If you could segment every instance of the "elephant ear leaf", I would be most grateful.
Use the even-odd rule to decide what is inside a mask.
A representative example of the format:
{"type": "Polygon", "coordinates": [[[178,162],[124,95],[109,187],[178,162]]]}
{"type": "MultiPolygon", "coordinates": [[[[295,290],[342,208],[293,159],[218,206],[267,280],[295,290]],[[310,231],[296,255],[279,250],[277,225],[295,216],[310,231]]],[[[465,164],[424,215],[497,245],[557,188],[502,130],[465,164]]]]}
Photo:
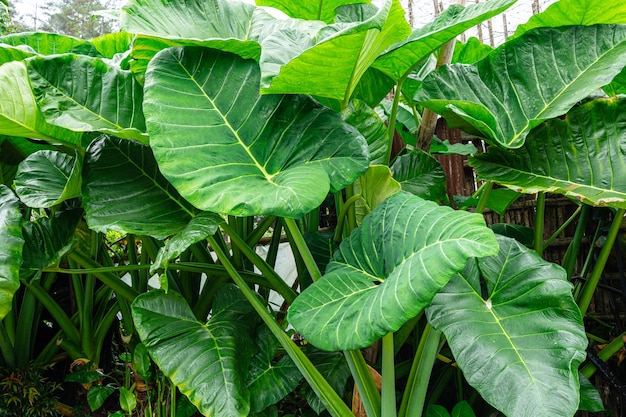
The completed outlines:
{"type": "Polygon", "coordinates": [[[111,134],[121,138],[137,140],[144,143],[148,142],[142,110],[142,88],[130,71],[122,70],[102,59],[73,54],[66,54],[47,57],[34,57],[27,60],[28,72],[38,104],[49,123],[74,131],[81,132],[97,131],[111,134]]]}
{"type": "Polygon", "coordinates": [[[435,296],[432,303],[426,310],[429,322],[444,333],[456,360],[470,384],[477,389],[483,398],[506,415],[525,417],[573,416],[578,408],[579,396],[578,366],[585,359],[587,342],[580,313],[571,293],[572,288],[563,269],[542,259],[535,253],[510,238],[498,237],[500,248],[498,255],[479,259],[469,263],[462,273],[453,277],[445,288],[435,296]]]}
{"type": "Polygon", "coordinates": [[[132,304],[132,313],[139,336],[158,367],[200,411],[204,415],[246,417],[250,410],[250,394],[246,386],[248,368],[253,352],[254,341],[251,335],[254,326],[257,322],[251,306],[235,286],[226,285],[217,292],[210,320],[205,324],[197,321],[190,308],[182,296],[174,292],[166,293],[155,291],[140,295],[132,304]]]}
{"type": "Polygon", "coordinates": [[[595,90],[609,83],[626,65],[626,25],[598,25],[534,29],[506,43],[474,65],[457,64],[443,67],[425,78],[422,90],[413,98],[426,107],[445,117],[451,126],[458,127],[483,137],[489,142],[505,148],[518,148],[522,146],[529,132],[543,121],[565,114],[576,104],[595,90]]]}
{"type": "Polygon", "coordinates": [[[326,274],[296,298],[289,311],[289,321],[313,345],[326,350],[351,350],[368,346],[387,333],[397,330],[426,307],[438,291],[445,286],[451,277],[463,269],[470,257],[495,255],[498,249],[495,237],[480,215],[453,210],[408,194],[399,193],[390,197],[375,208],[341,245],[326,269],[326,274]]]}
{"type": "Polygon", "coordinates": [[[626,208],[626,166],[623,162],[625,150],[623,140],[623,132],[626,125],[626,98],[615,99],[595,99],[573,109],[563,118],[549,120],[532,131],[523,147],[507,151],[492,147],[486,154],[470,158],[470,164],[474,166],[479,178],[496,182],[515,190],[527,193],[544,192],[563,194],[577,199],[591,205],[626,208]]]}
{"type": "Polygon", "coordinates": [[[4,318],[12,308],[12,301],[14,293],[19,287],[19,272],[22,261],[22,252],[24,241],[22,233],[22,215],[20,211],[19,202],[17,198],[9,188],[0,184],[0,319],[4,318]]]}
{"type": "Polygon", "coordinates": [[[257,63],[234,55],[202,47],[178,47],[164,50],[151,61],[146,76],[144,105],[151,146],[162,173],[184,198],[199,209],[233,215],[275,215],[298,218],[321,204],[328,192],[340,190],[355,180],[368,168],[367,143],[357,129],[344,122],[340,115],[322,106],[309,97],[301,95],[261,95],[259,91],[260,71],[257,63]],[[172,96],[171,89],[182,92],[172,96]]]}

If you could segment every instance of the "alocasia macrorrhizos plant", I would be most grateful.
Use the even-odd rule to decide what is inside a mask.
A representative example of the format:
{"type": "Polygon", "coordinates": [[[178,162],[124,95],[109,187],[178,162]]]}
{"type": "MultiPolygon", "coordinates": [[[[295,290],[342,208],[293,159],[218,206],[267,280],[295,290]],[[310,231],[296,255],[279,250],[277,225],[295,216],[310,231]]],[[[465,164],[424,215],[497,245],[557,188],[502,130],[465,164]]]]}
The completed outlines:
{"type": "MultiPolygon", "coordinates": [[[[579,369],[586,345],[582,319],[564,271],[513,240],[495,236],[479,215],[438,205],[447,202],[444,171],[426,151],[408,148],[391,160],[395,120],[415,131],[422,105],[444,115],[449,123],[481,136],[492,146],[488,152],[470,159],[480,177],[523,192],[555,192],[574,196],[585,203],[623,209],[625,189],[621,182],[623,99],[598,98],[579,105],[590,93],[609,84],[624,68],[625,28],[612,17],[561,22],[577,26],[545,28],[556,8],[495,50],[464,51],[456,56],[481,57],[433,71],[431,53],[470,27],[509,8],[516,0],[491,0],[466,7],[455,6],[424,27],[411,31],[398,1],[388,0],[378,8],[366,1],[258,1],[288,14],[280,18],[253,4],[216,0],[129,0],[120,13],[123,32],[88,41],[53,34],[33,33],[0,37],[0,147],[0,315],[15,314],[11,298],[22,282],[32,313],[23,315],[22,322],[35,315],[34,301],[42,303],[60,325],[63,348],[75,357],[99,358],[99,342],[119,310],[129,332],[135,330],[160,369],[204,415],[277,415],[276,403],[296,387],[302,375],[311,388],[304,395],[318,413],[324,407],[334,416],[352,416],[342,397],[349,367],[369,417],[421,416],[433,364],[444,338],[465,378],[487,402],[511,417],[573,415],[579,406],[579,369]],[[287,234],[300,271],[300,296],[273,269],[282,229],[287,234]],[[418,346],[406,345],[414,359],[398,411],[395,404],[394,332],[399,346],[414,332],[418,346]],[[70,272],[81,310],[72,318],[45,292],[57,272],[70,272]],[[101,234],[110,231],[141,239],[141,255],[129,248],[127,264],[114,265],[101,248],[101,234]],[[359,350],[382,338],[382,401],[359,350]],[[319,206],[331,195],[340,218],[333,238],[318,233],[319,206]],[[344,354],[299,348],[284,329],[291,323],[312,345],[344,354]],[[273,224],[274,234],[266,260],[252,249],[273,224]],[[375,109],[395,84],[395,97],[385,121],[375,109]],[[271,307],[267,295],[273,289],[290,305],[288,314],[271,307]],[[149,273],[158,272],[164,291],[146,291],[149,273]],[[119,278],[128,271],[131,284],[119,278]]],[[[10,318],[0,330],[0,350],[7,365],[31,337],[10,318]]],[[[580,299],[584,311],[603,265],[600,261],[580,299]]]]}

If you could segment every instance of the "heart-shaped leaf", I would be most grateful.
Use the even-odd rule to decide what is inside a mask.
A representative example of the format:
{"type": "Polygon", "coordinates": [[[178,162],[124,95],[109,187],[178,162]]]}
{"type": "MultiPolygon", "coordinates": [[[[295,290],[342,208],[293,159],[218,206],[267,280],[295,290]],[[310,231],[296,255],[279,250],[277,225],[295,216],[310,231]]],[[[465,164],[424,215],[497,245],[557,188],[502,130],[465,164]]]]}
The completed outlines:
{"type": "Polygon", "coordinates": [[[76,228],[81,218],[83,211],[82,209],[71,209],[57,212],[51,217],[44,217],[24,223],[23,228],[24,245],[23,250],[23,260],[22,269],[31,272],[41,270],[58,262],[65,253],[72,247],[76,240],[74,237],[76,228]]]}
{"type": "Polygon", "coordinates": [[[340,190],[351,183],[366,170],[368,163],[366,142],[356,129],[344,122],[338,114],[320,105],[309,97],[297,95],[260,95],[258,88],[260,74],[256,62],[218,51],[199,47],[165,49],[153,59],[146,74],[144,110],[146,114],[151,146],[163,174],[190,203],[203,210],[234,215],[252,215],[269,214],[298,218],[318,206],[330,191],[340,190]]]}
{"type": "Polygon", "coordinates": [[[553,27],[575,25],[618,24],[622,24],[626,23],[626,3],[620,0],[607,0],[600,2],[593,0],[561,0],[552,4],[544,11],[534,15],[524,24],[518,26],[513,36],[519,36],[525,32],[537,27],[553,27]]]}
{"type": "Polygon", "coordinates": [[[154,361],[163,372],[198,409],[205,416],[248,416],[250,407],[250,394],[246,386],[248,366],[253,353],[254,343],[251,333],[256,323],[254,310],[235,286],[226,285],[217,292],[210,320],[205,324],[197,321],[187,303],[179,294],[172,292],[166,294],[160,291],[154,291],[140,295],[132,304],[132,312],[138,333],[154,361]]]}
{"type": "Polygon", "coordinates": [[[440,203],[447,200],[446,174],[440,163],[434,158],[428,154],[416,148],[415,150],[399,156],[395,159],[391,167],[394,179],[399,182],[403,190],[420,197],[440,203]]]}
{"type": "Polygon", "coordinates": [[[25,160],[21,162],[15,179],[15,189],[22,202],[30,207],[41,208],[48,208],[67,200],[81,195],[81,178],[82,164],[78,158],[56,151],[42,150],[29,155],[25,160]]]}
{"type": "Polygon", "coordinates": [[[219,215],[209,212],[201,212],[190,220],[184,229],[167,240],[164,246],[160,248],[156,258],[149,271],[154,274],[157,269],[166,267],[167,263],[181,255],[184,251],[192,245],[205,239],[209,236],[215,234],[223,220],[219,215]]]}
{"type": "Polygon", "coordinates": [[[357,128],[367,141],[370,157],[370,164],[383,164],[389,157],[391,150],[391,144],[387,137],[387,130],[385,124],[374,109],[370,108],[367,104],[359,100],[351,100],[350,104],[342,113],[345,121],[349,124],[357,128]]]}
{"type": "Polygon", "coordinates": [[[318,0],[314,1],[306,0],[257,0],[256,4],[260,6],[268,6],[280,10],[289,16],[293,18],[308,20],[321,20],[328,24],[334,23],[337,8],[344,5],[359,3],[364,3],[369,4],[371,0],[318,0]]]}
{"type": "Polygon", "coordinates": [[[293,93],[308,94],[340,100],[346,105],[362,76],[378,55],[395,42],[403,40],[409,33],[410,29],[404,17],[404,12],[398,0],[386,0],[382,7],[374,14],[363,21],[352,23],[339,23],[331,25],[311,35],[308,26],[278,30],[265,38],[261,42],[262,49],[260,61],[262,76],[261,82],[263,93],[293,93]],[[332,77],[329,77],[329,68],[332,68],[332,77]]]}
{"type": "Polygon", "coordinates": [[[280,346],[278,341],[267,327],[263,326],[258,330],[255,344],[259,350],[252,359],[250,365],[250,371],[247,384],[250,391],[252,413],[257,413],[278,402],[297,387],[302,378],[300,371],[288,355],[284,355],[276,361],[274,360],[280,346]]]}
{"type": "Polygon", "coordinates": [[[163,238],[183,231],[197,211],[185,201],[160,173],[150,148],[137,142],[108,137],[104,135],[92,142],[87,150],[83,178],[83,205],[85,209],[87,221],[91,229],[102,232],[113,230],[123,233],[145,234],[159,238],[163,238]]]}
{"type": "Polygon", "coordinates": [[[89,41],[71,36],[53,33],[41,32],[22,32],[24,33],[11,34],[0,37],[0,43],[15,46],[27,46],[33,49],[37,53],[41,55],[47,55],[71,53],[92,56],[99,56],[99,53],[94,46],[89,41]]]}
{"type": "Polygon", "coordinates": [[[466,7],[458,5],[452,5],[442,13],[433,21],[421,28],[415,30],[407,39],[392,46],[374,62],[373,67],[381,71],[396,81],[408,75],[417,64],[443,45],[452,40],[468,29],[504,11],[514,4],[518,0],[490,0],[485,2],[473,4],[466,7]]]}
{"type": "Polygon", "coordinates": [[[571,110],[564,119],[554,119],[546,122],[532,131],[523,147],[507,151],[492,147],[487,154],[472,157],[471,162],[481,179],[488,179],[521,192],[530,193],[541,191],[562,194],[576,198],[588,204],[613,207],[626,208],[626,171],[624,135],[626,131],[626,98],[617,99],[595,99],[571,110]]]}
{"type": "Polygon", "coordinates": [[[402,191],[400,183],[393,178],[390,169],[385,165],[371,165],[366,172],[355,182],[354,187],[355,193],[360,194],[361,198],[355,202],[357,224],[361,224],[363,218],[386,199],[391,196],[402,191]]]}
{"type": "Polygon", "coordinates": [[[478,134],[490,142],[506,148],[517,148],[522,146],[529,132],[543,121],[564,114],[578,102],[595,90],[610,82],[626,64],[626,25],[599,25],[595,26],[573,26],[558,28],[540,28],[532,30],[498,48],[486,58],[473,65],[460,65],[444,66],[424,79],[423,89],[415,95],[415,100],[446,118],[448,124],[478,134]]]}
{"type": "Polygon", "coordinates": [[[585,359],[587,342],[580,312],[572,296],[572,288],[563,269],[540,258],[535,252],[508,238],[498,237],[500,248],[499,255],[471,261],[462,273],[453,277],[445,288],[435,296],[431,305],[426,310],[429,322],[445,334],[455,359],[470,384],[477,389],[483,398],[508,416],[533,417],[574,416],[579,404],[578,366],[585,359]]]}
{"type": "Polygon", "coordinates": [[[22,216],[20,211],[19,200],[8,187],[0,184],[0,319],[3,319],[11,309],[13,296],[19,287],[19,271],[22,261],[22,252],[24,241],[22,234],[22,216]]]}
{"type": "Polygon", "coordinates": [[[42,140],[55,143],[67,145],[73,148],[81,148],[82,133],[74,132],[47,123],[37,104],[31,88],[25,63],[20,61],[13,61],[0,66],[0,96],[4,98],[0,102],[0,134],[42,140]]]}
{"type": "Polygon", "coordinates": [[[132,139],[146,143],[148,139],[145,133],[145,122],[142,110],[142,88],[130,71],[123,70],[101,59],[70,54],[47,57],[34,57],[27,60],[28,72],[36,99],[41,110],[49,123],[71,130],[81,132],[97,131],[114,135],[121,138],[132,139]]]}
{"type": "Polygon", "coordinates": [[[463,268],[470,257],[497,254],[497,245],[492,231],[486,227],[481,215],[453,210],[405,193],[398,193],[389,198],[375,208],[341,245],[326,270],[326,274],[303,292],[289,308],[289,321],[308,340],[317,347],[328,350],[348,350],[366,347],[389,332],[397,330],[407,321],[419,313],[452,276],[463,268]]]}
{"type": "Polygon", "coordinates": [[[192,44],[212,47],[237,54],[246,58],[258,57],[260,50],[257,40],[252,36],[255,14],[262,13],[252,4],[235,0],[185,0],[165,2],[158,0],[129,0],[122,9],[120,22],[121,28],[127,32],[178,41],[184,44],[192,44]]]}

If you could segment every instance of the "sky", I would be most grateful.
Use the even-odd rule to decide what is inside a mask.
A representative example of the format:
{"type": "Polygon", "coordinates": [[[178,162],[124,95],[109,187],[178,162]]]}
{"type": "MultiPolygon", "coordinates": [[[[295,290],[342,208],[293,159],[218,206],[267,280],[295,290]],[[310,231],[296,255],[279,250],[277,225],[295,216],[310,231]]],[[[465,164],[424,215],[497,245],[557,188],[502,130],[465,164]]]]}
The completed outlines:
{"type": "MultiPolygon", "coordinates": [[[[407,11],[407,1],[413,1],[414,19],[412,23],[414,27],[420,27],[432,20],[434,17],[434,2],[437,1],[442,4],[444,8],[450,4],[451,0],[400,0],[407,11]]],[[[512,33],[517,25],[526,21],[532,14],[532,0],[518,0],[518,2],[505,13],[508,33],[512,33]]],[[[41,16],[40,9],[42,5],[46,4],[48,0],[8,0],[22,18],[26,22],[32,25],[33,19],[38,9],[41,16]]],[[[496,45],[502,42],[504,38],[504,26],[502,16],[492,19],[492,24],[494,36],[494,42],[496,45]]],[[[552,3],[557,0],[540,0],[540,10],[544,10],[552,3]]],[[[484,42],[489,43],[487,36],[487,24],[484,22],[483,27],[484,42]]],[[[470,31],[467,36],[478,36],[477,28],[470,31]]],[[[119,7],[126,2],[124,0],[116,0],[119,7]]],[[[466,4],[471,4],[479,0],[466,0],[466,4]]],[[[373,0],[374,3],[381,0],[373,0]]]]}

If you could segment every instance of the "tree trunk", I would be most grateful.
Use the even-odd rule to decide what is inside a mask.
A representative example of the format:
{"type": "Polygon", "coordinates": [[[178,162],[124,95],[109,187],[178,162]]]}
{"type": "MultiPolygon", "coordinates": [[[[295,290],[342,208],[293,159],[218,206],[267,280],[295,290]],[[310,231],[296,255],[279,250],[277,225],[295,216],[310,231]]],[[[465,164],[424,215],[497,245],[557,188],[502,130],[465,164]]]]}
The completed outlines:
{"type": "MultiPolygon", "coordinates": [[[[417,148],[427,151],[430,147],[437,123],[438,115],[430,110],[429,109],[425,109],[423,114],[416,145],[417,148]]],[[[453,54],[455,43],[455,39],[453,39],[442,46],[437,61],[437,68],[450,63],[453,54]]],[[[450,4],[459,4],[463,6],[465,5],[465,0],[452,0],[450,4]]]]}

